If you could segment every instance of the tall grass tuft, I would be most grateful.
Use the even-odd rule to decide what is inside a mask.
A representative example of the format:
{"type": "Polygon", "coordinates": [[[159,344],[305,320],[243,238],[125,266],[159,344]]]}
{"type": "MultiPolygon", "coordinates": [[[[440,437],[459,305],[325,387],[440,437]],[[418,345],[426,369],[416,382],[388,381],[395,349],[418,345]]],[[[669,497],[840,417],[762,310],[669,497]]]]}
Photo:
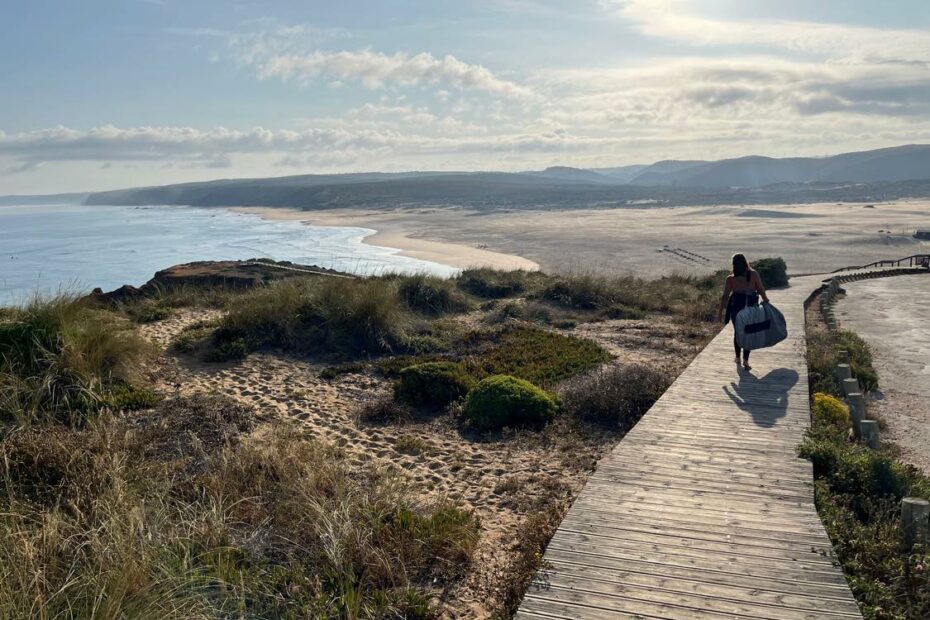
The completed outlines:
{"type": "Polygon", "coordinates": [[[0,320],[0,419],[24,422],[45,414],[60,419],[71,419],[113,404],[119,399],[134,400],[127,392],[139,378],[138,365],[151,351],[151,347],[111,314],[90,307],[73,296],[60,295],[52,298],[35,298],[24,306],[7,310],[0,320]]]}
{"type": "Polygon", "coordinates": [[[288,281],[272,285],[241,297],[222,321],[214,337],[214,353],[216,358],[240,357],[250,351],[269,346],[300,353],[337,354],[348,357],[385,353],[401,345],[407,335],[410,319],[398,296],[396,282],[385,279],[288,281]]]}

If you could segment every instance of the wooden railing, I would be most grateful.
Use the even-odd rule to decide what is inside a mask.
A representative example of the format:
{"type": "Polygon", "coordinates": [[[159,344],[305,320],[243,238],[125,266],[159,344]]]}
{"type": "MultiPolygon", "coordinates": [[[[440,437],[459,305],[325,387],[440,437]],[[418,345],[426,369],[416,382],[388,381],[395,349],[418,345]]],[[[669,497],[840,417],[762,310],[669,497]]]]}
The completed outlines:
{"type": "Polygon", "coordinates": [[[915,267],[919,267],[924,266],[924,261],[930,262],[930,254],[917,254],[898,259],[887,259],[873,262],[865,265],[857,266],[849,266],[837,269],[830,273],[838,273],[843,271],[865,269],[876,267],[900,267],[904,266],[915,267]]]}

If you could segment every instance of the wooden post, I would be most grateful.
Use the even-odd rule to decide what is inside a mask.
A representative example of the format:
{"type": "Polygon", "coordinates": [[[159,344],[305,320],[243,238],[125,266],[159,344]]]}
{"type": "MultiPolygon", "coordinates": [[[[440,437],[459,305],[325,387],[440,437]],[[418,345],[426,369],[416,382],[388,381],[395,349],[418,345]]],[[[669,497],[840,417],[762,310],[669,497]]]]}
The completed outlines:
{"type": "Polygon", "coordinates": [[[837,358],[839,363],[844,364],[848,364],[850,359],[848,351],[844,350],[838,350],[837,353],[837,358]]]}
{"type": "Polygon", "coordinates": [[[860,434],[864,442],[872,449],[878,449],[880,444],[878,422],[873,420],[862,420],[860,423],[860,434]]]}
{"type": "Polygon", "coordinates": [[[860,424],[863,420],[865,416],[865,405],[864,396],[859,392],[854,392],[847,395],[846,402],[849,408],[851,424],[857,438],[860,433],[860,424]]]}
{"type": "Polygon", "coordinates": [[[849,364],[845,363],[837,364],[837,370],[836,372],[838,380],[842,382],[844,380],[853,378],[851,368],[849,364]]]}
{"type": "Polygon", "coordinates": [[[930,502],[921,498],[908,497],[903,499],[901,503],[901,524],[905,542],[908,550],[916,544],[927,545],[930,540],[930,502]]]}
{"type": "Polygon", "coordinates": [[[854,378],[843,379],[842,383],[844,394],[848,396],[850,394],[856,392],[861,392],[858,381],[854,378]]]}

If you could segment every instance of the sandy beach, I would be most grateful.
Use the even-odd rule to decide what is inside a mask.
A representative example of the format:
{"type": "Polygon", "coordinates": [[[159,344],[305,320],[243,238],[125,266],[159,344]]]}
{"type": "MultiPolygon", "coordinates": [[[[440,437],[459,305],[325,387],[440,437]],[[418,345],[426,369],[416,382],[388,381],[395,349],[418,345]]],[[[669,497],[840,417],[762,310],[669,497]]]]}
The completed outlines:
{"type": "Polygon", "coordinates": [[[587,271],[615,274],[630,273],[651,277],[672,273],[702,273],[726,267],[733,252],[742,251],[752,257],[783,256],[792,274],[815,273],[887,258],[896,258],[930,251],[930,243],[913,238],[916,228],[930,228],[930,200],[916,200],[868,205],[847,203],[793,205],[672,207],[553,210],[499,210],[483,212],[453,207],[306,211],[272,208],[237,209],[275,219],[295,219],[318,225],[361,226],[379,231],[366,239],[367,243],[400,249],[406,255],[456,266],[489,266],[505,269],[538,267],[546,272],[587,271]]]}
{"type": "Polygon", "coordinates": [[[517,255],[494,251],[479,246],[439,239],[430,239],[419,236],[417,223],[433,210],[420,209],[400,212],[392,211],[388,212],[350,209],[312,212],[290,209],[253,207],[232,208],[234,212],[257,214],[266,219],[300,221],[319,226],[350,226],[372,229],[376,231],[364,239],[365,244],[398,249],[401,255],[460,268],[485,267],[503,270],[537,270],[540,266],[535,262],[517,255]]]}

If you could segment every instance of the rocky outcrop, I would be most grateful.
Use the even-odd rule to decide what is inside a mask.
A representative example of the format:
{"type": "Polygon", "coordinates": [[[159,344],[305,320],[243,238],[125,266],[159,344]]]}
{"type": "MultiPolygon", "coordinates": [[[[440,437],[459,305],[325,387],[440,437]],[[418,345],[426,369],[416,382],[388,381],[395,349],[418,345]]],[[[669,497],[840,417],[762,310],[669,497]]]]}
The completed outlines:
{"type": "Polygon", "coordinates": [[[144,297],[183,286],[208,288],[217,287],[236,289],[245,289],[283,279],[316,275],[347,276],[336,271],[320,267],[300,265],[287,261],[274,261],[266,259],[251,259],[243,261],[203,261],[177,265],[157,272],[153,278],[140,287],[126,285],[109,292],[104,292],[99,288],[94,289],[90,296],[93,300],[108,304],[120,304],[140,297],[144,297]]]}

